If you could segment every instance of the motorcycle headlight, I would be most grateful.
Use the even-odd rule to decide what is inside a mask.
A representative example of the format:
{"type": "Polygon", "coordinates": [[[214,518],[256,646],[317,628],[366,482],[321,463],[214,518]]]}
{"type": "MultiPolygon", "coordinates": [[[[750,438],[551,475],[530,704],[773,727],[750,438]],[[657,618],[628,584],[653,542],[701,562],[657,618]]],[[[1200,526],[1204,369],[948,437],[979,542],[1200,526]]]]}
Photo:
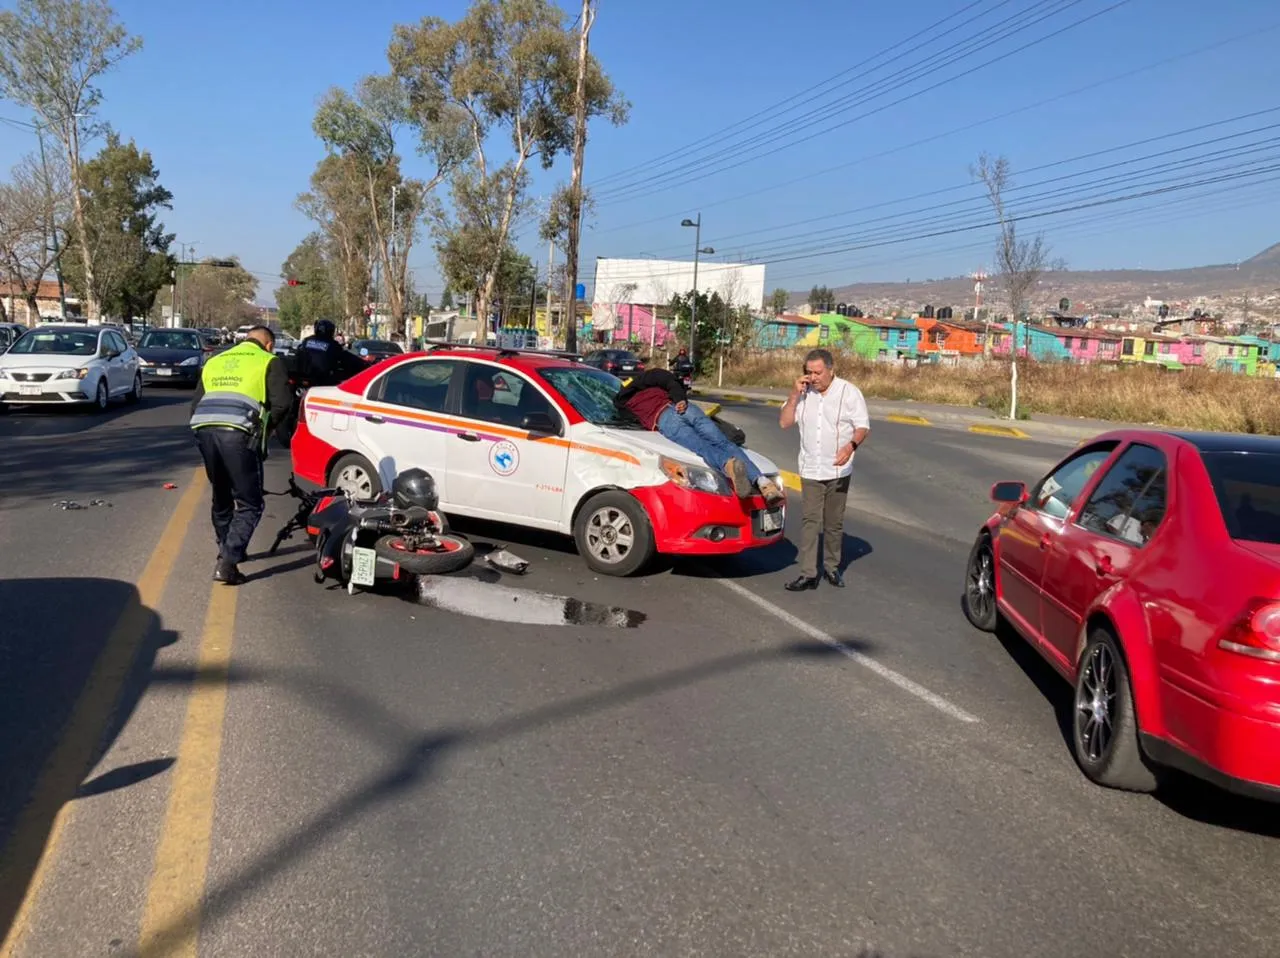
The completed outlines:
{"type": "Polygon", "coordinates": [[[692,465],[662,456],[659,463],[660,468],[669,480],[683,488],[716,494],[725,495],[729,493],[728,480],[722,475],[709,467],[692,465]]]}
{"type": "Polygon", "coordinates": [[[87,368],[80,368],[76,369],[66,369],[55,378],[61,380],[72,379],[81,380],[85,379],[89,371],[87,368]]]}
{"type": "Polygon", "coordinates": [[[183,361],[178,365],[185,367],[189,367],[198,365],[200,361],[200,357],[196,356],[193,356],[183,361]]]}

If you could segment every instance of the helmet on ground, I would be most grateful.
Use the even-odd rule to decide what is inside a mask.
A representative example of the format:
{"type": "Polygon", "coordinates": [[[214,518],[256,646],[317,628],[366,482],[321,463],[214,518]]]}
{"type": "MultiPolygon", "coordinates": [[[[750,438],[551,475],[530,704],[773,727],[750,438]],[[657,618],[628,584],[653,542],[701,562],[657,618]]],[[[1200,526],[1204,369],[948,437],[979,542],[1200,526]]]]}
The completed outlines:
{"type": "Polygon", "coordinates": [[[335,337],[336,327],[332,320],[321,319],[314,324],[314,335],[321,340],[331,340],[335,337]]]}
{"type": "Polygon", "coordinates": [[[418,507],[431,511],[438,507],[439,497],[433,477],[423,469],[413,468],[404,471],[397,475],[392,484],[393,501],[396,508],[403,509],[418,507]]]}

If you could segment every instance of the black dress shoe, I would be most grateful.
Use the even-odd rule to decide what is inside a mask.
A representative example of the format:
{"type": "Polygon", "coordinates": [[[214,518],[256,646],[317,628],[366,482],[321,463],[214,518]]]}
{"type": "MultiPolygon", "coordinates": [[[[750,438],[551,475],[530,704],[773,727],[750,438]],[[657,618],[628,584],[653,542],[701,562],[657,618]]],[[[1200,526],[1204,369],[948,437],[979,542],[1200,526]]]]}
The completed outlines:
{"type": "Polygon", "coordinates": [[[824,571],[824,576],[831,585],[838,588],[845,588],[845,583],[841,574],[838,570],[824,571]]]}
{"type": "Polygon", "coordinates": [[[817,577],[800,576],[792,581],[785,584],[785,589],[789,591],[796,592],[815,589],[818,587],[819,581],[817,577]]]}
{"type": "Polygon", "coordinates": [[[215,568],[213,575],[213,580],[228,585],[240,585],[247,581],[246,577],[238,568],[235,564],[219,562],[215,568]]]}

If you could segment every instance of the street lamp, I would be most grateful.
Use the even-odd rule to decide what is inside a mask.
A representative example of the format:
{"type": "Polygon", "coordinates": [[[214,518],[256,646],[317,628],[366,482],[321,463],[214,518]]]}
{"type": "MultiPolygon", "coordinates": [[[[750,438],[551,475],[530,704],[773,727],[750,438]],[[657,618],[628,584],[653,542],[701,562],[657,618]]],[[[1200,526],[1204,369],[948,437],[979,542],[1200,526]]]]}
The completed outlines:
{"type": "Polygon", "coordinates": [[[690,341],[690,360],[694,360],[695,355],[696,315],[698,290],[697,279],[699,254],[713,255],[715,251],[712,247],[701,248],[700,236],[701,216],[699,211],[696,220],[684,219],[680,226],[695,228],[695,249],[693,282],[694,288],[691,306],[690,341]]]}

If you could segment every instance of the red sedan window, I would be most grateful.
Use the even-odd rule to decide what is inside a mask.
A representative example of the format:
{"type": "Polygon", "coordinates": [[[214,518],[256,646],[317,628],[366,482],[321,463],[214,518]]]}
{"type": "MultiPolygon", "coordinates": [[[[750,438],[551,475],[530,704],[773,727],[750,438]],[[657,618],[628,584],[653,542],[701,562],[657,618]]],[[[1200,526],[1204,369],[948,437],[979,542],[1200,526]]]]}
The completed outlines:
{"type": "Polygon", "coordinates": [[[1089,483],[1095,473],[1111,455],[1118,443],[1106,442],[1082,451],[1069,459],[1042,480],[1031,495],[1030,506],[1034,509],[1060,519],[1066,518],[1071,506],[1089,483]]]}
{"type": "Polygon", "coordinates": [[[1125,450],[1097,485],[1079,514],[1079,525],[1093,532],[1119,538],[1136,546],[1146,545],[1163,520],[1167,503],[1167,466],[1164,454],[1151,446],[1136,443],[1125,450]]]}
{"type": "Polygon", "coordinates": [[[1280,456],[1265,453],[1241,452],[1211,452],[1202,454],[1228,531],[1233,539],[1280,545],[1280,456]]]}

